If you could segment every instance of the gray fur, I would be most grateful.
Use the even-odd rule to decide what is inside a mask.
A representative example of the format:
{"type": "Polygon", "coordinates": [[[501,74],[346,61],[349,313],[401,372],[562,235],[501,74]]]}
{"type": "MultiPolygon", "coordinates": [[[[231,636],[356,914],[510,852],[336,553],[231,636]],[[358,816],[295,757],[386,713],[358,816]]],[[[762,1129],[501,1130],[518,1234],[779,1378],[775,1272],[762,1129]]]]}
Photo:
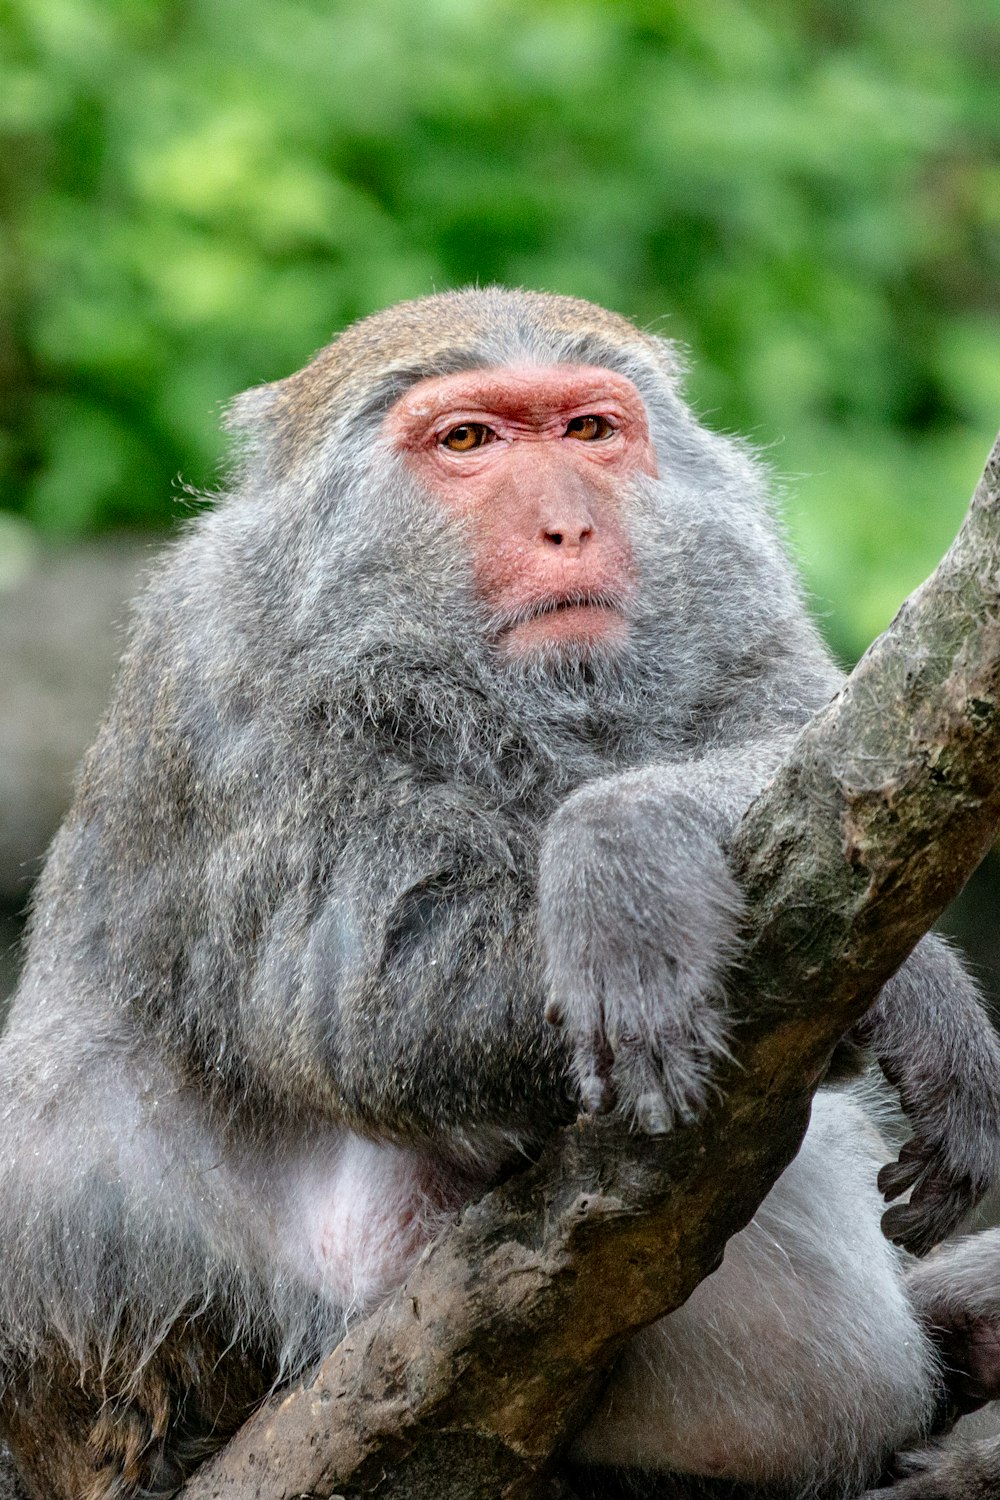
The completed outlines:
{"type": "Polygon", "coordinates": [[[1000,1436],[984,1440],[964,1440],[956,1438],[912,1452],[900,1461],[898,1479],[890,1489],[867,1492],[861,1500],[995,1500],[1000,1493],[1000,1436]]]}
{"type": "Polygon", "coordinates": [[[0,1500],[27,1500],[19,1479],[13,1458],[5,1444],[0,1440],[0,1500]]]}
{"type": "MultiPolygon", "coordinates": [[[[659,1130],[705,1106],[714,1058],[726,1047],[725,976],[738,946],[740,898],[723,858],[727,836],[806,718],[833,693],[840,679],[807,616],[772,517],[764,473],[745,447],[701,428],[678,393],[678,360],[668,345],[585,303],[494,289],[428,298],[355,326],[296,377],[241,397],[232,412],[243,446],[231,493],[195,521],[156,569],[139,604],[115,696],[37,890],[25,971],[1,1048],[0,1409],[10,1430],[26,1409],[57,1431],[117,1410],[148,1435],[135,1482],[111,1444],[93,1496],[165,1493],[225,1423],[208,1396],[217,1368],[247,1401],[336,1342],[347,1319],[385,1290],[359,1250],[350,1289],[326,1296],[295,1261],[284,1226],[296,1220],[290,1185],[384,1143],[379,1170],[405,1173],[415,1153],[436,1178],[421,1206],[427,1234],[486,1180],[586,1104],[618,1101],[646,1129],[659,1130]],[[379,435],[383,413],[418,378],[490,363],[601,363],[633,379],[647,404],[663,478],[635,482],[627,501],[640,581],[626,654],[513,668],[491,654],[488,615],[472,589],[462,529],[429,505],[379,435]],[[184,1407],[162,1431],[149,1414],[167,1388],[184,1407]],[[561,1031],[543,1020],[550,1002],[562,1015],[561,1031]]],[[[951,1197],[934,1203],[934,1233],[966,1206],[996,1167],[996,1137],[983,1132],[1000,1099],[1000,1055],[965,974],[933,949],[913,961],[879,1007],[869,1039],[902,1085],[928,1170],[951,1197]]],[[[822,1455],[823,1493],[840,1493],[860,1459],[822,1455]]],[[[32,1493],[62,1493],[38,1455],[32,1493]]],[[[931,1399],[925,1373],[910,1392],[917,1412],[931,1399]]],[[[901,1238],[925,1232],[920,1212],[901,1238]]]]}
{"type": "Polygon", "coordinates": [[[878,1180],[888,1200],[910,1190],[908,1202],[891,1207],[884,1217],[883,1228],[892,1239],[921,1255],[951,1232],[997,1177],[997,1118],[993,1095],[1000,1051],[993,1027],[983,1027],[981,1003],[956,954],[939,935],[925,938],[889,983],[856,1034],[873,1049],[887,1078],[899,1091],[902,1108],[915,1129],[898,1162],[884,1167],[878,1180]],[[959,1088],[944,1085],[947,1078],[963,1080],[959,1088]]]}
{"type": "Polygon", "coordinates": [[[621,1357],[589,1426],[576,1441],[577,1457],[726,1476],[795,1497],[851,1496],[876,1474],[890,1451],[926,1430],[936,1391],[932,1352],[914,1322],[892,1248],[880,1233],[875,1168],[884,1148],[852,1091],[830,1090],[817,1095],[809,1131],[799,1153],[745,1230],[729,1241],[721,1267],[698,1286],[682,1308],[635,1338],[621,1357]]]}

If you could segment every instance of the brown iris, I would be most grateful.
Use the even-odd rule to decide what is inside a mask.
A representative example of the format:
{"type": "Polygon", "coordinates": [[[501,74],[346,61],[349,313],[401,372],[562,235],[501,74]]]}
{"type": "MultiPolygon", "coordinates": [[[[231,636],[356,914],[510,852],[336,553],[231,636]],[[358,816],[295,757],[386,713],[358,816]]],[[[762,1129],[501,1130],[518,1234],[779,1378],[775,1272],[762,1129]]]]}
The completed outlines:
{"type": "Polygon", "coordinates": [[[482,423],[463,423],[448,431],[441,440],[442,445],[454,452],[461,453],[469,452],[495,439],[496,435],[492,428],[482,423]]]}
{"type": "Polygon", "coordinates": [[[616,430],[613,424],[604,416],[593,414],[589,414],[572,419],[567,425],[564,436],[585,441],[598,441],[606,439],[612,435],[616,430]]]}

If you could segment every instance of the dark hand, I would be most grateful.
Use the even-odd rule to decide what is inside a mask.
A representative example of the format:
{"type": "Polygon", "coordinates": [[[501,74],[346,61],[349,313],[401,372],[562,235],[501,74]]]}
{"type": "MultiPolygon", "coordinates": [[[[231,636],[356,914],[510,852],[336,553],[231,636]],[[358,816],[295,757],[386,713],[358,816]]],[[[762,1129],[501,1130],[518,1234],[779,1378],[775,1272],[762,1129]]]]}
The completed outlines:
{"type": "Polygon", "coordinates": [[[985,1178],[975,1178],[967,1173],[958,1173],[948,1165],[943,1145],[917,1134],[900,1149],[898,1160],[883,1167],[878,1176],[878,1187],[887,1203],[911,1189],[909,1201],[889,1208],[882,1218],[882,1230],[891,1241],[917,1255],[923,1255],[953,1232],[983,1196],[989,1184],[985,1178]]]}

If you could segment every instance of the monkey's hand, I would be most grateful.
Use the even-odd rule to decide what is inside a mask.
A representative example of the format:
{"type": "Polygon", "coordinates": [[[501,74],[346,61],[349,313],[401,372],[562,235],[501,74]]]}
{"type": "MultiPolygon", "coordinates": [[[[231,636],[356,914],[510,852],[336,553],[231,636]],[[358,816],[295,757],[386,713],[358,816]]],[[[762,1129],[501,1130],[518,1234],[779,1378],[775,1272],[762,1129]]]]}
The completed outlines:
{"type": "Polygon", "coordinates": [[[898,1089],[901,1105],[913,1132],[896,1161],[883,1168],[878,1184],[888,1202],[909,1191],[909,1201],[889,1208],[882,1221],[888,1238],[920,1256],[953,1231],[993,1182],[1000,1180],[1000,1043],[972,982],[944,940],[933,935],[925,937],[887,985],[855,1034],[871,1047],[888,1081],[898,1089]]]}
{"type": "Polygon", "coordinates": [[[878,1187],[887,1203],[911,1189],[908,1201],[889,1208],[882,1217],[882,1230],[889,1240],[919,1256],[924,1255],[953,1232],[982,1197],[989,1185],[989,1179],[957,1170],[949,1161],[946,1143],[916,1135],[904,1144],[896,1161],[883,1167],[878,1174],[878,1187]]]}
{"type": "Polygon", "coordinates": [[[548,1020],[563,1029],[584,1110],[620,1109],[648,1133],[661,1133],[703,1111],[715,1059],[726,1053],[726,1023],[720,982],[735,953],[743,900],[707,818],[693,798],[664,785],[656,771],[642,771],[590,784],[566,800],[553,819],[544,839],[539,879],[539,916],[549,984],[548,1020]]]}

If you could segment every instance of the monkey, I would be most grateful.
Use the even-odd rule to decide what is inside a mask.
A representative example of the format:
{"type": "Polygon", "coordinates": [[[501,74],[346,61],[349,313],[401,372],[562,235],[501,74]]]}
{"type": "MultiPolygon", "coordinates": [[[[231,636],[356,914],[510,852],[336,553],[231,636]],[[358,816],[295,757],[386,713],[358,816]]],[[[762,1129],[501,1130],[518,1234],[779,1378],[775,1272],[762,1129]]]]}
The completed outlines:
{"type": "MultiPolygon", "coordinates": [[[[731,1032],[726,980],[739,958],[743,900],[726,858],[734,826],[842,677],[809,617],[771,509],[768,476],[746,445],[704,428],[682,397],[683,362],[675,346],[586,301],[489,287],[442,293],[375,314],[346,330],[297,374],[243,394],[229,410],[236,451],[229,489],[175,540],[140,596],[113,697],[34,895],[23,973],[0,1046],[0,1427],[32,1500],[168,1496],[274,1385],[306,1370],[404,1279],[420,1250],[471,1200],[582,1110],[619,1110],[637,1130],[661,1134],[702,1115],[731,1032]]],[[[888,1149],[851,1085],[821,1090],[799,1155],[690,1301],[627,1345],[569,1457],[583,1472],[751,1483],[757,1492],[842,1499],[875,1482],[891,1454],[930,1431],[947,1383],[905,1281],[903,1257],[948,1235],[997,1174],[1000,1050],[971,980],[944,941],[929,936],[890,981],[856,1033],[897,1090],[913,1136],[881,1174],[886,1216],[876,1175],[888,1149]]]]}

